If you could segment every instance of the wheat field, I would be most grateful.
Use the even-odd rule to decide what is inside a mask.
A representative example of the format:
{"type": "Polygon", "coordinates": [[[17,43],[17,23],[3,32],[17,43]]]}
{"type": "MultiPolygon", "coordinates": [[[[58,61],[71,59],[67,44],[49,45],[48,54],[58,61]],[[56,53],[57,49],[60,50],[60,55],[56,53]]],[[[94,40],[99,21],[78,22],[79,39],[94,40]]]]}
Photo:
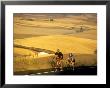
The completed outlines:
{"type": "Polygon", "coordinates": [[[18,47],[16,47],[14,46],[14,57],[13,68],[14,72],[21,71],[31,70],[48,69],[52,68],[51,61],[52,63],[52,58],[54,57],[54,53],[45,53],[43,50],[56,52],[57,49],[61,49],[59,50],[64,54],[64,58],[62,61],[64,67],[66,66],[68,55],[68,53],[74,53],[76,60],[76,66],[97,66],[97,55],[95,52],[97,49],[97,25],[96,16],[95,14],[91,14],[71,15],[73,14],[67,15],[59,14],[51,15],[55,17],[53,17],[53,21],[50,21],[48,16],[52,14],[16,14],[18,13],[14,14],[14,44],[15,45],[24,46],[28,48],[18,47]],[[34,50],[30,49],[30,47],[36,49],[38,50],[34,50]],[[83,29],[83,31],[80,31],[81,26],[83,29]],[[43,51],[42,52],[40,51],[39,50],[39,49],[43,51]]]}

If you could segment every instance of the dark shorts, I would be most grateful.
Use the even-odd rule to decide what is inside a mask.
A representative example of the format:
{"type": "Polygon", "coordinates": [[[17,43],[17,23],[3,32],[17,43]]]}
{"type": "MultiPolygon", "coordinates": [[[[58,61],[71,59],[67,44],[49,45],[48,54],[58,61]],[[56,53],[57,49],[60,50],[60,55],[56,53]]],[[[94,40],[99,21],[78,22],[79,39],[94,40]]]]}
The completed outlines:
{"type": "Polygon", "coordinates": [[[71,62],[75,62],[75,58],[74,60],[71,62]]]}
{"type": "MultiPolygon", "coordinates": [[[[72,60],[68,60],[68,62],[71,62],[71,61],[72,60]]],[[[75,60],[72,61],[73,62],[75,62],[75,60]]]]}

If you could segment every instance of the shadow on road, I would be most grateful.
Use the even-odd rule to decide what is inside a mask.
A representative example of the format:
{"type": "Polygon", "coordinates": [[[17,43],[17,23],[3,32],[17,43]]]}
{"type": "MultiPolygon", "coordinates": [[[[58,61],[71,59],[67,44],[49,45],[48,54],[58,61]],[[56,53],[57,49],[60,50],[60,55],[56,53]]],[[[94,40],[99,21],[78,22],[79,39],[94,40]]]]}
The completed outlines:
{"type": "Polygon", "coordinates": [[[55,72],[54,69],[48,69],[36,70],[38,71],[33,70],[23,71],[15,72],[14,75],[38,75],[37,73],[39,73],[39,75],[92,75],[97,75],[97,67],[95,66],[90,67],[92,66],[89,67],[89,66],[86,67],[78,67],[73,70],[70,68],[64,68],[63,71],[59,71],[55,72]]]}

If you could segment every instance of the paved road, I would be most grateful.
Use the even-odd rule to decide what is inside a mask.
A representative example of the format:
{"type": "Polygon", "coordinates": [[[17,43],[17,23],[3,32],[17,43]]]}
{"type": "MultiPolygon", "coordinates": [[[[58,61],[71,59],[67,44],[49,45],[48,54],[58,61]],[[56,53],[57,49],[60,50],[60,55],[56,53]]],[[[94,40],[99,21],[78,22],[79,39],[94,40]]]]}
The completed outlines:
{"type": "Polygon", "coordinates": [[[29,75],[97,75],[97,68],[96,67],[92,67],[90,68],[78,68],[74,70],[68,69],[61,71],[59,71],[55,72],[54,70],[41,72],[36,73],[32,74],[29,75]]]}

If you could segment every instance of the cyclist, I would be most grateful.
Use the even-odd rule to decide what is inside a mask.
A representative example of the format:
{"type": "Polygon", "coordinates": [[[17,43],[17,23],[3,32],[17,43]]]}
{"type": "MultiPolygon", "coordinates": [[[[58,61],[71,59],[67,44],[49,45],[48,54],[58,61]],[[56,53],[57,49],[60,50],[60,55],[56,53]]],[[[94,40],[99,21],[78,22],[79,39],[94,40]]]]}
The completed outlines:
{"type": "Polygon", "coordinates": [[[71,69],[74,70],[75,66],[75,58],[73,54],[71,53],[69,53],[68,62],[69,62],[69,66],[73,68],[71,69]]]}
{"type": "Polygon", "coordinates": [[[61,53],[59,49],[57,49],[57,52],[55,53],[56,63],[56,67],[55,65],[56,72],[59,68],[60,70],[61,72],[62,70],[62,66],[61,61],[63,58],[63,56],[62,51],[61,53]]]}

